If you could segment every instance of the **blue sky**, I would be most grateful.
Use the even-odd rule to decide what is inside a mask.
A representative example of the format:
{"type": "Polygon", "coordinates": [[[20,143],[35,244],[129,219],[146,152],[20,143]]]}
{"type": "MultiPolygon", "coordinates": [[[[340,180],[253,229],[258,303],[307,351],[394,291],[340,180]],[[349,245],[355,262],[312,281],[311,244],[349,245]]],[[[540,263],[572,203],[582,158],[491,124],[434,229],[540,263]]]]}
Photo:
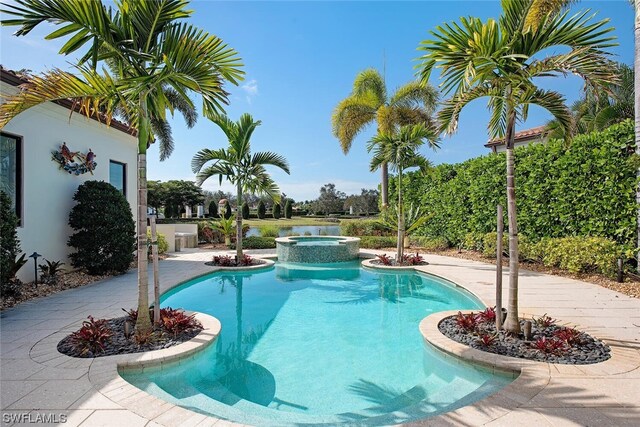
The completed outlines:
{"type": "MultiPolygon", "coordinates": [[[[272,174],[284,193],[298,201],[317,198],[321,185],[331,182],[348,194],[360,192],[360,188],[375,188],[379,181],[379,173],[370,173],[366,143],[373,134],[373,127],[356,139],[349,154],[345,156],[331,133],[331,113],[336,104],[349,94],[353,80],[358,72],[369,67],[384,69],[387,85],[390,90],[413,79],[418,44],[429,36],[428,31],[445,22],[457,21],[460,16],[498,17],[500,13],[499,1],[412,1],[408,2],[358,1],[226,1],[196,0],[192,2],[193,23],[220,37],[239,52],[245,64],[246,78],[238,87],[228,85],[231,96],[227,113],[234,120],[246,111],[264,123],[254,133],[252,144],[253,151],[273,151],[285,155],[291,166],[291,176],[273,168],[272,174]]],[[[180,117],[175,118],[173,127],[176,149],[170,159],[159,163],[157,146],[153,146],[148,157],[149,179],[194,179],[190,167],[190,159],[200,149],[226,146],[224,134],[203,117],[191,131],[185,127],[180,117]]],[[[6,27],[1,28],[0,62],[6,67],[14,69],[28,68],[38,72],[53,67],[69,68],[68,61],[75,60],[56,54],[63,42],[43,40],[53,27],[47,24],[25,37],[11,37],[16,28],[6,27]]],[[[486,101],[473,102],[462,114],[458,134],[443,139],[440,150],[423,152],[435,163],[453,163],[486,154],[487,122],[486,101]]],[[[612,50],[617,60],[629,64],[633,63],[633,11],[627,0],[582,1],[573,6],[574,11],[589,8],[598,13],[597,19],[610,18],[620,45],[612,50]]],[[[543,87],[560,91],[570,103],[579,97],[581,82],[576,78],[549,78],[540,83],[543,87]]],[[[533,108],[527,123],[517,125],[519,130],[543,124],[550,118],[546,112],[533,108]]],[[[219,187],[217,179],[212,179],[203,186],[210,190],[231,190],[230,186],[219,187]]]]}

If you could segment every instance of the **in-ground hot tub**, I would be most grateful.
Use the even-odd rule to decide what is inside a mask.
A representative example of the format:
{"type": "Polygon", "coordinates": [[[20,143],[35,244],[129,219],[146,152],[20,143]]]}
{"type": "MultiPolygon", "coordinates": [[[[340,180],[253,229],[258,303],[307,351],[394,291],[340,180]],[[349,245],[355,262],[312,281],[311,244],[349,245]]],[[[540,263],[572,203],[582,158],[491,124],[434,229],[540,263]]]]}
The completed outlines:
{"type": "Polygon", "coordinates": [[[360,238],[337,236],[294,236],[292,237],[284,237],[276,239],[276,251],[279,262],[310,263],[326,263],[350,261],[358,259],[360,238]]]}

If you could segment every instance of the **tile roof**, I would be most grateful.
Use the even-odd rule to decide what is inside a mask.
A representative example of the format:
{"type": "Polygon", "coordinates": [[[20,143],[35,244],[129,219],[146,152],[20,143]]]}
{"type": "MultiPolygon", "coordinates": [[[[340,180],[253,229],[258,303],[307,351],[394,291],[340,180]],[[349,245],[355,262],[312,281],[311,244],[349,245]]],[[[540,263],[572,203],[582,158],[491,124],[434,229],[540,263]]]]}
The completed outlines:
{"type": "MultiPolygon", "coordinates": [[[[27,75],[5,68],[0,64],[0,81],[7,83],[14,86],[18,86],[28,82],[29,78],[27,75]]],[[[133,136],[137,136],[137,130],[131,127],[125,123],[116,119],[111,119],[109,127],[116,129],[133,136]]],[[[65,100],[53,101],[53,102],[70,110],[79,111],[79,107],[73,103],[72,99],[63,99],[65,100]]],[[[101,123],[105,124],[105,117],[103,116],[99,118],[91,115],[91,119],[95,120],[101,123]]]]}
{"type": "MultiPolygon", "coordinates": [[[[544,125],[520,131],[515,133],[514,138],[516,142],[520,140],[531,140],[537,137],[543,137],[546,133],[547,127],[544,125]]],[[[500,145],[504,145],[504,138],[495,138],[488,141],[485,145],[485,147],[490,147],[500,145]]]]}

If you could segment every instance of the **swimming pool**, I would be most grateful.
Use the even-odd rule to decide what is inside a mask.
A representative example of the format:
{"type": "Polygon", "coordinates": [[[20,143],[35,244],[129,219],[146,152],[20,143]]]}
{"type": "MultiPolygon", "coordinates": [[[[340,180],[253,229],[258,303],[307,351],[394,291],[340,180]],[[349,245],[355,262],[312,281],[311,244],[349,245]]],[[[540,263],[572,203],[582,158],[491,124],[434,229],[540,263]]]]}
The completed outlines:
{"type": "Polygon", "coordinates": [[[482,305],[470,294],[438,278],[412,272],[386,272],[363,269],[358,262],[331,264],[278,264],[267,271],[251,273],[246,272],[218,273],[191,281],[172,290],[163,296],[162,305],[203,312],[217,317],[223,325],[218,340],[192,360],[139,373],[123,372],[123,377],[136,386],[163,399],[199,412],[241,423],[256,425],[289,425],[306,423],[384,425],[419,419],[461,407],[497,391],[513,379],[509,376],[501,376],[443,356],[423,341],[417,325],[426,316],[437,311],[456,309],[477,309],[482,305]]]}

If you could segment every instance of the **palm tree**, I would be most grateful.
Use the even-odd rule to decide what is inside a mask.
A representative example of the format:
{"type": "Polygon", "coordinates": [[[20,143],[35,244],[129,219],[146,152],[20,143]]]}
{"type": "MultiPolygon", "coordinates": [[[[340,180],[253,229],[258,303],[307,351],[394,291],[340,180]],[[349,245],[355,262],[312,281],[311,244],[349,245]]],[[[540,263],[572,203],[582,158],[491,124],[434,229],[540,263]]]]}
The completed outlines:
{"type": "Polygon", "coordinates": [[[434,128],[419,124],[402,126],[398,133],[382,133],[375,136],[370,140],[367,148],[369,152],[373,152],[373,157],[371,161],[371,171],[375,170],[383,163],[390,164],[393,170],[398,172],[397,183],[397,191],[398,195],[397,206],[397,246],[396,263],[402,262],[404,248],[405,222],[402,193],[403,172],[408,167],[419,167],[424,170],[429,166],[428,160],[418,153],[418,149],[427,141],[432,148],[437,148],[437,133],[434,128]]]}
{"type": "MultiPolygon", "coordinates": [[[[416,82],[411,82],[400,87],[389,97],[384,79],[376,69],[366,69],[357,75],[350,95],[338,103],[332,115],[333,134],[339,141],[344,154],[348,153],[356,136],[373,122],[377,123],[377,133],[394,134],[399,126],[421,123],[432,124],[432,117],[438,101],[438,93],[431,85],[421,85],[416,82]]],[[[384,208],[388,205],[388,169],[386,163],[382,163],[380,167],[382,171],[381,192],[382,204],[384,208]]]]}
{"type": "MultiPolygon", "coordinates": [[[[44,21],[61,27],[48,35],[48,39],[72,36],[59,52],[66,55],[74,52],[88,44],[88,48],[76,66],[78,76],[55,69],[33,78],[24,86],[23,90],[0,107],[0,127],[26,109],[44,102],[70,98],[74,100],[82,113],[97,116],[109,123],[113,115],[121,112],[137,131],[138,149],[137,233],[138,237],[138,313],[148,313],[147,239],[146,234],[147,201],[146,154],[148,146],[153,142],[153,130],[161,134],[161,154],[166,157],[171,151],[172,142],[167,131],[166,110],[179,105],[179,112],[195,107],[188,95],[191,92],[200,94],[203,101],[203,113],[207,116],[217,115],[228,102],[228,93],[222,88],[225,80],[235,84],[243,77],[242,66],[236,52],[223,43],[221,39],[183,21],[191,15],[187,0],[146,1],[142,0],[118,0],[115,10],[98,1],[72,2],[65,0],[16,0],[14,4],[3,4],[2,12],[17,18],[2,21],[3,25],[19,25],[16,35],[23,36],[44,21]],[[107,65],[100,73],[96,70],[98,63],[107,65]]],[[[138,334],[148,334],[152,328],[149,316],[138,316],[135,329],[138,334]]]]}
{"type": "Polygon", "coordinates": [[[266,171],[265,165],[273,165],[283,170],[289,175],[289,166],[287,160],[281,155],[271,152],[265,152],[251,153],[250,139],[255,129],[260,125],[261,121],[255,121],[251,115],[244,113],[236,123],[231,120],[226,116],[217,116],[211,119],[225,134],[229,143],[229,148],[212,150],[208,149],[201,150],[192,158],[192,169],[197,175],[197,183],[200,185],[210,177],[217,175],[221,185],[223,178],[236,185],[237,194],[236,225],[236,251],[238,262],[243,255],[242,246],[242,215],[240,207],[243,202],[243,192],[249,192],[255,194],[266,194],[277,202],[280,196],[278,187],[266,171]],[[206,167],[209,162],[213,163],[206,167]]]}
{"type": "Polygon", "coordinates": [[[599,87],[616,82],[614,66],[604,49],[613,45],[614,37],[607,35],[613,28],[605,28],[607,20],[592,23],[587,11],[568,17],[567,12],[542,17],[535,28],[526,26],[525,21],[533,3],[529,0],[502,0],[503,13],[499,20],[490,19],[484,22],[477,18],[461,18],[461,22],[437,27],[432,33],[434,39],[423,41],[419,49],[424,51],[419,68],[422,82],[427,82],[434,67],[440,67],[443,91],[454,94],[444,105],[438,116],[441,130],[451,134],[456,131],[460,112],[464,106],[479,98],[487,97],[491,116],[488,126],[491,137],[505,138],[507,153],[507,189],[509,232],[509,292],[508,317],[503,327],[509,332],[518,333],[520,329],[518,314],[518,239],[516,209],[514,168],[514,137],[516,121],[526,121],[529,106],[533,104],[546,108],[570,134],[572,124],[570,111],[564,104],[564,99],[559,93],[538,88],[532,79],[538,77],[571,73],[582,77],[588,85],[599,87]],[[550,55],[538,60],[539,53],[557,47],[567,47],[569,52],[550,55]]]}
{"type": "MultiPolygon", "coordinates": [[[[607,85],[606,90],[596,93],[592,87],[587,87],[582,98],[575,102],[571,107],[574,123],[574,133],[581,134],[603,130],[614,124],[634,117],[634,69],[625,64],[619,63],[616,68],[619,79],[618,84],[607,85]]],[[[550,130],[550,137],[557,138],[567,138],[562,129],[556,121],[552,120],[547,125],[550,130]]]]}

